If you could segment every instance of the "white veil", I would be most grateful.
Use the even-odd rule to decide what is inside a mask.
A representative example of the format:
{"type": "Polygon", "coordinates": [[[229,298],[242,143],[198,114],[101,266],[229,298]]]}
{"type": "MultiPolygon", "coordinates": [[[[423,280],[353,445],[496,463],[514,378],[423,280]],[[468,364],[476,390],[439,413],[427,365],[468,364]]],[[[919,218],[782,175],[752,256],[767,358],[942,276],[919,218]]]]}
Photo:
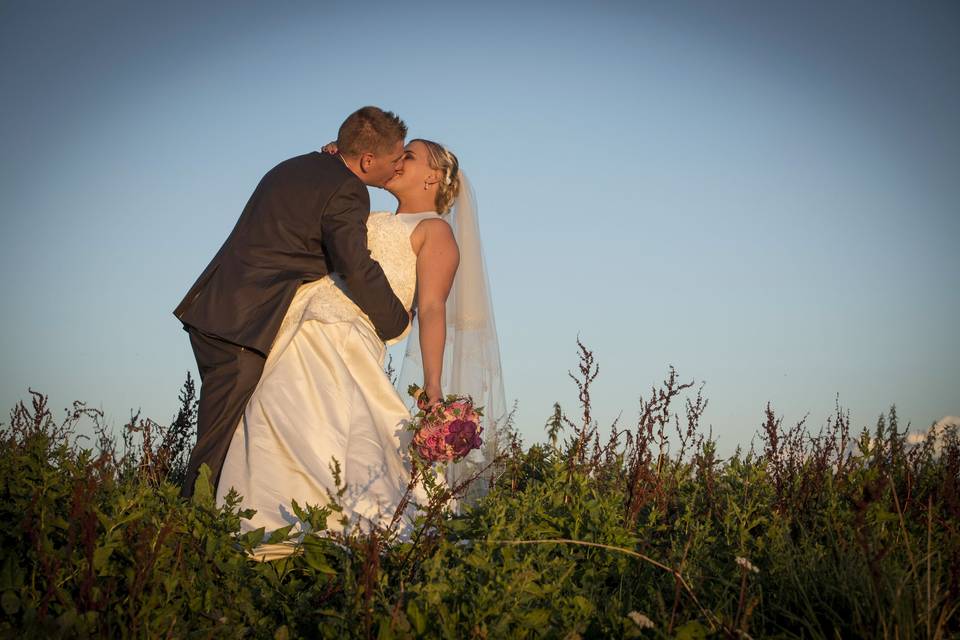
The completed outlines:
{"type": "MultiPolygon", "coordinates": [[[[451,225],[460,252],[460,261],[446,304],[446,337],[441,378],[441,389],[444,394],[470,395],[475,405],[483,409],[481,447],[459,462],[446,464],[446,478],[449,488],[488,466],[498,452],[498,429],[502,427],[506,417],[505,401],[499,348],[487,275],[481,246],[476,201],[470,183],[460,171],[461,186],[451,212],[445,216],[451,225]]],[[[398,390],[412,408],[414,400],[407,395],[407,387],[412,383],[424,386],[418,321],[415,315],[407,340],[406,350],[397,381],[398,390]]],[[[486,493],[494,470],[491,465],[468,488],[462,501],[470,504],[486,493]]]]}

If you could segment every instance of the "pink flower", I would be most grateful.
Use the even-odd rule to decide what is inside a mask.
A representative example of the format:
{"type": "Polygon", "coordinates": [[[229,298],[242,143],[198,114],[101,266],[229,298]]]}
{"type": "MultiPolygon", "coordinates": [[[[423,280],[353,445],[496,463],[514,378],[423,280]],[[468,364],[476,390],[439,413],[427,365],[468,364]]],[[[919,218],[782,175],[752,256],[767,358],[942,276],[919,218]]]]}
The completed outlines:
{"type": "MultiPolygon", "coordinates": [[[[448,400],[442,400],[412,423],[411,428],[415,430],[412,447],[417,454],[427,462],[448,461],[455,461],[465,456],[474,448],[479,448],[482,444],[479,414],[474,408],[471,398],[461,397],[454,397],[448,400]]],[[[411,385],[410,392],[415,397],[419,388],[411,385]]]]}

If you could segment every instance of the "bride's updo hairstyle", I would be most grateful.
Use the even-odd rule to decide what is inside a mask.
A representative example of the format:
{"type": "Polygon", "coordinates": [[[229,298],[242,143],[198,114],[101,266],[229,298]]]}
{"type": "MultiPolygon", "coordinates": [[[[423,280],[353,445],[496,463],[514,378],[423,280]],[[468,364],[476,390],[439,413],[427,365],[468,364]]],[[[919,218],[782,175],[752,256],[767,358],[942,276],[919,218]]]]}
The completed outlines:
{"type": "Polygon", "coordinates": [[[460,189],[459,163],[457,157],[441,144],[428,140],[416,139],[425,145],[428,150],[428,164],[432,169],[440,171],[441,175],[435,202],[437,212],[441,214],[447,214],[451,209],[460,189]]]}

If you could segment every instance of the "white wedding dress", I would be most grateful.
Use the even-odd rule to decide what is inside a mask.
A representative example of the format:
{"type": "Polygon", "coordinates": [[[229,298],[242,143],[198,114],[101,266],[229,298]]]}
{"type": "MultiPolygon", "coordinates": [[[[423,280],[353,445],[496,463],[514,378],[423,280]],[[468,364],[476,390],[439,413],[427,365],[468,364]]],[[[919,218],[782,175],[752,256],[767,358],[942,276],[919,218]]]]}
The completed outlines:
{"type": "MultiPolygon", "coordinates": [[[[337,494],[330,462],[336,457],[347,492],[340,499],[350,523],[368,532],[372,523],[388,526],[408,485],[412,470],[408,448],[413,434],[405,429],[412,415],[384,371],[386,349],[368,317],[355,305],[337,273],[300,286],[292,301],[266,361],[263,373],[232,439],[216,491],[219,505],[232,486],[243,496],[242,507],[258,511],[243,527],[244,532],[263,527],[268,532],[293,524],[295,532],[303,528],[289,503],[323,505],[329,502],[327,491],[337,494]]],[[[375,212],[368,217],[368,244],[372,257],[379,262],[393,290],[407,309],[412,308],[416,285],[416,256],[410,244],[410,234],[423,219],[443,217],[434,212],[410,214],[375,212]]],[[[408,537],[417,511],[413,502],[428,502],[422,484],[418,482],[398,528],[401,540],[408,537]]],[[[340,515],[334,512],[327,523],[332,529],[340,515]]],[[[399,342],[410,330],[390,341],[399,342]]],[[[447,486],[441,473],[437,483],[447,486]]]]}

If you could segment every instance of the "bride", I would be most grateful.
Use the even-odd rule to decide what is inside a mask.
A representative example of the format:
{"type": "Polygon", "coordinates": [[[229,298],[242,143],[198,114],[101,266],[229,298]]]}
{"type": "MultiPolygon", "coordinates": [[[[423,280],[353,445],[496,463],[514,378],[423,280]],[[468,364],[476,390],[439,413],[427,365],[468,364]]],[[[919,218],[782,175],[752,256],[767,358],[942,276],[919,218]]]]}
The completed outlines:
{"type": "MultiPolygon", "coordinates": [[[[337,491],[334,473],[337,465],[346,491],[339,499],[350,528],[357,526],[366,531],[390,523],[411,479],[409,408],[397,388],[404,392],[409,383],[421,381],[431,404],[447,393],[469,395],[484,409],[483,446],[458,463],[448,463],[437,480],[449,489],[478,472],[481,476],[469,486],[468,500],[482,494],[493,473],[490,464],[497,451],[497,427],[505,415],[499,353],[472,192],[455,155],[438,143],[417,138],[406,145],[401,166],[384,187],[399,200],[396,213],[374,212],[368,218],[368,249],[380,264],[396,296],[416,314],[406,334],[388,342],[394,344],[407,337],[407,346],[396,389],[384,369],[386,349],[369,319],[352,300],[338,273],[299,286],[264,365],[264,370],[230,444],[217,487],[217,501],[221,504],[232,487],[243,497],[242,507],[256,509],[256,514],[242,525],[245,532],[262,527],[268,532],[287,526],[303,527],[290,505],[293,499],[301,504],[323,505],[337,491]]],[[[427,497],[423,482],[416,482],[398,532],[402,540],[411,533],[418,503],[425,506],[427,497]]],[[[323,150],[337,153],[332,143],[323,150]]]]}

